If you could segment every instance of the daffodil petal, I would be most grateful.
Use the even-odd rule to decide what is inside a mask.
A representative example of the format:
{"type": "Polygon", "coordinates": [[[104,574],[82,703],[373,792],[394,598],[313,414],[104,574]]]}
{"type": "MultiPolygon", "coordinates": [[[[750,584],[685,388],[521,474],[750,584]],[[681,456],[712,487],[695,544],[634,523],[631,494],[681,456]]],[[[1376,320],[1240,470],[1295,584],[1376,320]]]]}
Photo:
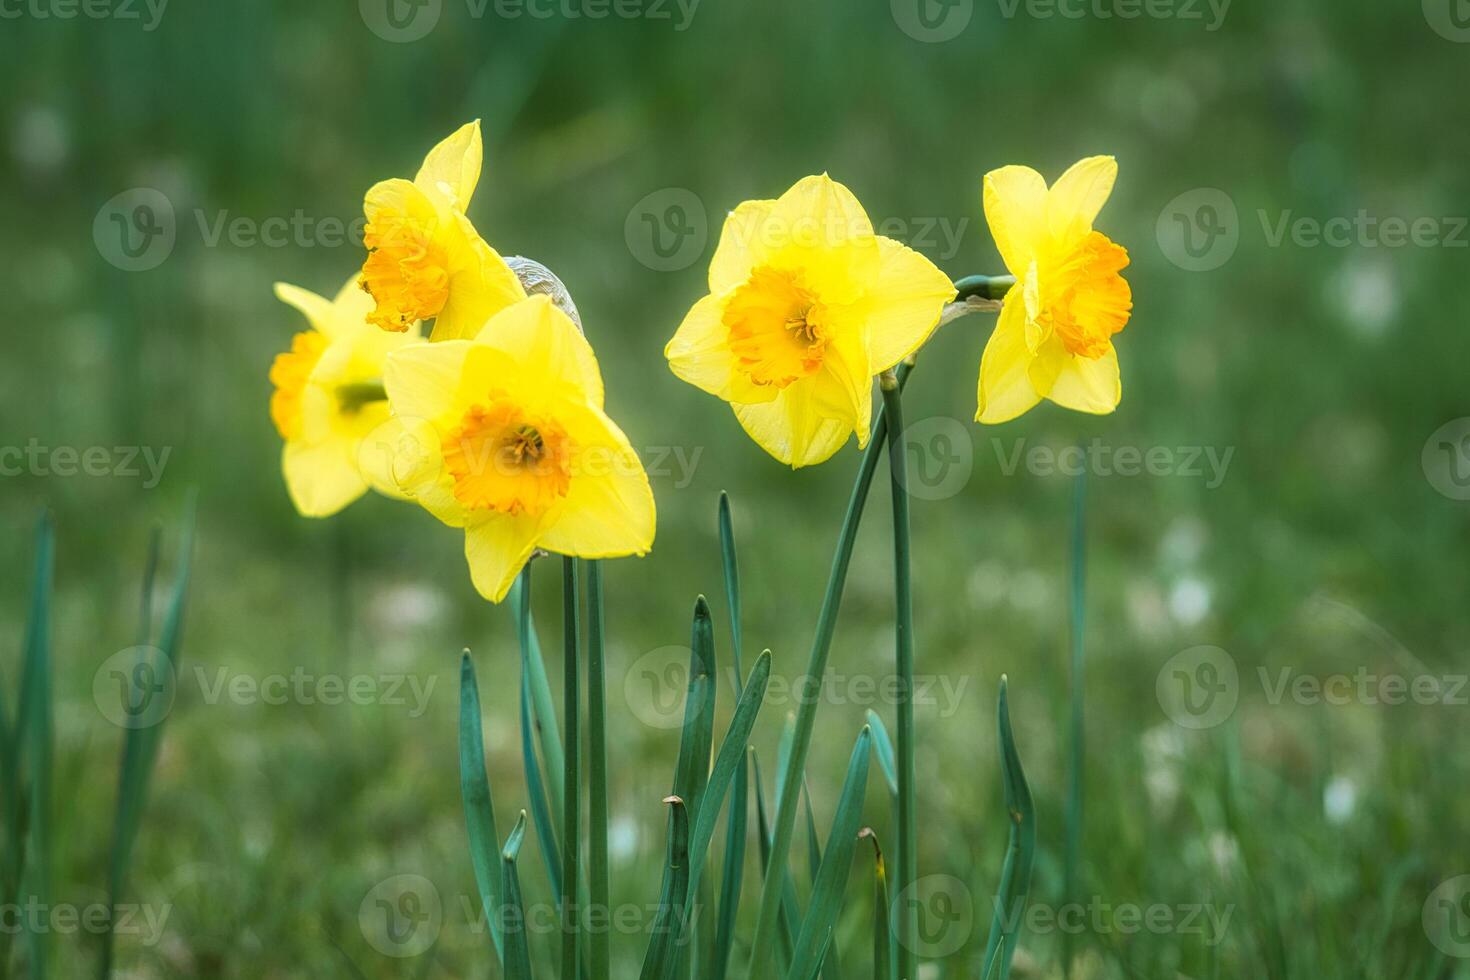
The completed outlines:
{"type": "Polygon", "coordinates": [[[442,474],[443,464],[438,432],[426,420],[397,416],[388,416],[386,407],[372,413],[379,420],[363,434],[356,453],[359,470],[372,488],[381,494],[397,499],[415,499],[442,474]]]}
{"type": "Polygon", "coordinates": [[[579,444],[567,495],[558,514],[550,522],[540,541],[542,546],[557,553],[588,558],[604,558],[647,553],[653,545],[656,521],[654,499],[645,469],[624,433],[601,410],[587,409],[566,418],[569,433],[579,444]]]}
{"type": "Polygon", "coordinates": [[[1067,170],[1050,189],[1046,201],[1047,226],[1054,240],[1060,242],[1074,242],[1091,231],[1093,222],[1110,195],[1117,175],[1117,163],[1113,156],[1093,156],[1079,161],[1067,170]]]}
{"type": "Polygon", "coordinates": [[[1107,352],[1099,358],[1070,357],[1057,376],[1047,396],[1054,403],[1073,410],[1095,414],[1108,414],[1115,410],[1121,399],[1121,385],[1119,364],[1116,349],[1110,346],[1107,352]]]}
{"type": "Polygon", "coordinates": [[[557,394],[572,401],[589,403],[601,409],[604,399],[603,384],[595,354],[585,337],[568,316],[558,308],[549,296],[537,294],[503,310],[485,324],[475,339],[475,345],[499,352],[515,363],[517,375],[536,379],[535,384],[544,394],[557,394]]]}
{"type": "Polygon", "coordinates": [[[1017,277],[1024,276],[1034,257],[1045,228],[1047,189],[1044,178],[1037,171],[1025,166],[1012,165],[993,170],[985,176],[983,187],[983,208],[995,243],[1008,270],[1017,277]]]}
{"type": "Polygon", "coordinates": [[[1027,368],[1027,374],[1033,389],[1044,398],[1048,395],[1062,370],[1073,358],[1059,338],[1052,334],[1035,350],[1031,361],[1027,368]]]}
{"type": "Polygon", "coordinates": [[[870,358],[860,332],[838,334],[828,346],[822,370],[810,378],[795,383],[792,388],[804,388],[813,411],[820,417],[835,419],[857,435],[860,446],[865,446],[868,440],[871,420],[873,377],[868,371],[870,358]]]}
{"type": "Polygon", "coordinates": [[[796,468],[822,462],[834,455],[848,440],[854,430],[851,423],[821,416],[808,393],[799,384],[783,389],[775,400],[764,404],[736,404],[732,406],[739,422],[752,439],[779,461],[796,468]]]}
{"type": "Polygon", "coordinates": [[[384,370],[384,384],[395,415],[412,419],[421,419],[443,429],[457,420],[463,408],[459,402],[460,380],[473,343],[464,339],[439,343],[421,343],[408,346],[389,355],[384,370]]]}
{"type": "MultiPolygon", "coordinates": [[[[333,301],[333,319],[336,329],[340,332],[361,331],[388,334],[367,322],[367,317],[374,307],[373,297],[361,286],[360,274],[354,273],[340,289],[333,301]]],[[[410,333],[417,334],[417,325],[410,333]]]]}
{"type": "Polygon", "coordinates": [[[682,380],[724,400],[756,403],[770,401],[776,397],[777,389],[772,386],[755,385],[748,376],[736,369],[735,357],[728,344],[728,329],[723,320],[725,296],[708,295],[698,301],[685,317],[675,334],[666,345],[664,353],[674,374],[682,380]]]}
{"type": "Polygon", "coordinates": [[[495,315],[526,298],[526,294],[517,276],[501,256],[479,236],[467,218],[457,214],[451,219],[456,232],[448,238],[453,255],[448,296],[443,309],[435,319],[431,337],[432,342],[475,338],[495,315]]]}
{"type": "Polygon", "coordinates": [[[719,242],[709,268],[709,281],[711,294],[721,294],[742,284],[748,277],[754,267],[764,262],[770,251],[770,244],[766,239],[764,225],[776,202],[772,200],[748,200],[729,213],[724,223],[719,242]]]}
{"type": "Polygon", "coordinates": [[[328,440],[318,443],[293,440],[284,445],[282,467],[290,498],[300,514],[307,517],[328,517],[340,511],[366,493],[368,486],[357,467],[351,442],[341,440],[328,440]]]}
{"type": "Polygon", "coordinates": [[[803,178],[774,203],[760,232],[769,262],[777,267],[801,270],[804,281],[830,305],[858,301],[877,277],[879,266],[877,239],[864,209],[848,188],[824,174],[803,178]]]}
{"type": "MultiPolygon", "coordinates": [[[[273,285],[276,297],[296,309],[304,315],[312,327],[330,338],[335,338],[340,332],[341,322],[331,301],[309,290],[284,282],[278,282],[273,285]]],[[[369,309],[372,304],[369,297],[369,309]]]]}
{"type": "Polygon", "coordinates": [[[1002,423],[1021,415],[1039,402],[1040,398],[1029,378],[1028,369],[1033,356],[1026,343],[1025,303],[1013,290],[1007,297],[995,328],[982,356],[978,389],[977,421],[988,424],[1002,423]]]}
{"type": "Polygon", "coordinates": [[[492,512],[475,518],[465,529],[465,552],[474,585],[481,595],[493,602],[501,602],[535,548],[541,529],[541,518],[524,515],[512,515],[492,512]]]}
{"type": "Polygon", "coordinates": [[[867,320],[868,375],[875,375],[892,367],[919,348],[929,337],[937,324],[944,305],[956,296],[952,281],[923,255],[892,239],[878,237],[880,264],[879,275],[870,292],[871,305],[867,320]]]}
{"type": "Polygon", "coordinates": [[[467,208],[481,173],[483,150],[479,119],[463,126],[438,144],[429,152],[413,182],[424,189],[438,192],[457,210],[463,211],[467,208]]]}

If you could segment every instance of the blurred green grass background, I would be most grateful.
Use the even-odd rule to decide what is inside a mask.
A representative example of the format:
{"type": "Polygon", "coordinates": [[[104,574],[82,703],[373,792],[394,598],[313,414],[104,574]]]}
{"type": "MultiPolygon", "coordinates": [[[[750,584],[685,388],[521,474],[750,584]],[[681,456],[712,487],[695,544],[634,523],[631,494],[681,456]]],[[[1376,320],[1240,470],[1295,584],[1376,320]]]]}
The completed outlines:
{"type": "MultiPolygon", "coordinates": [[[[427,148],[467,119],[483,118],[487,166],[469,214],[499,251],[543,260],[571,287],[607,377],[609,410],[649,460],[664,453],[655,553],[608,566],[616,901],[653,902],[675,733],[645,726],[625,701],[627,671],[650,650],[687,642],[689,607],[703,591],[723,616],[714,516],[718,489],[732,493],[746,589],[746,663],[764,645],[788,679],[802,668],[857,452],[793,474],[750,445],[725,406],[672,378],[660,349],[697,297],[724,211],[824,169],[850,186],[876,220],[891,219],[950,275],[1002,271],[980,213],[980,176],[1015,161],[1054,177],[1081,155],[1115,153],[1122,175],[1098,226],[1131,250],[1135,316],[1119,339],[1125,399],[1115,416],[1091,419],[1046,406],[998,430],[973,425],[975,373],[991,318],[958,320],[927,348],[906,400],[909,417],[963,436],[973,470],[950,498],[914,502],[918,670],[965,686],[952,714],[920,710],[921,871],[954,875],[973,893],[976,939],[933,969],[936,977],[974,974],[1005,839],[993,734],[995,683],[1008,672],[1018,738],[1043,821],[1033,902],[1059,904],[1066,772],[1068,478],[1001,467],[1018,446],[1209,447],[1234,453],[1218,488],[1198,476],[1093,476],[1089,490],[1088,749],[1084,892],[1112,904],[1212,902],[1234,913],[1214,951],[1195,935],[1094,931],[1077,940],[1084,976],[1450,976],[1420,924],[1423,902],[1442,880],[1469,872],[1466,706],[1271,705],[1256,672],[1464,674],[1467,648],[1466,504],[1438,492],[1420,463],[1430,433],[1467,412],[1465,247],[1272,245],[1267,227],[1283,217],[1453,217],[1470,211],[1470,139],[1459,98],[1470,76],[1470,46],[1438,34],[1418,4],[1233,3],[1216,31],[1204,20],[1040,17],[977,0],[965,30],[941,44],[915,40],[886,2],[702,0],[684,31],[679,19],[476,16],[453,0],[425,38],[397,44],[375,35],[356,4],[169,4],[159,22],[23,16],[0,23],[7,316],[0,445],[168,447],[163,480],[22,475],[0,479],[0,635],[20,639],[33,519],[48,507],[58,522],[58,901],[101,901],[120,736],[91,696],[97,665],[128,644],[149,528],[176,527],[190,485],[202,491],[198,563],[183,668],[235,674],[409,674],[434,688],[421,718],[401,706],[212,704],[186,682],[170,717],[133,881],[137,900],[172,907],[161,943],[120,942],[120,964],[136,977],[345,976],[344,952],[370,977],[484,975],[490,945],[465,922],[460,897],[473,895],[454,758],[457,655],[468,644],[480,670],[492,771],[503,828],[522,804],[510,615],[474,595],[455,534],[418,510],[370,498],[328,523],[297,518],[282,488],[265,371],[301,323],[269,290],[281,278],[329,294],[361,263],[356,245],[209,243],[218,218],[352,220],[373,181],[412,173],[427,148]],[[448,910],[426,973],[371,949],[358,927],[358,904],[377,881],[400,872],[428,876],[448,910]],[[1154,693],[1167,658],[1201,643],[1228,649],[1241,670],[1241,703],[1226,725],[1195,733],[1172,724],[1154,693]],[[160,189],[176,210],[177,244],[158,268],[131,273],[111,265],[93,240],[93,220],[111,197],[136,186],[160,189]],[[1238,208],[1239,248],[1218,269],[1190,272],[1171,262],[1155,231],[1172,200],[1196,188],[1220,188],[1238,208]],[[706,215],[706,240],[685,268],[659,272],[641,260],[639,203],[676,187],[693,191],[706,215]]],[[[892,658],[886,489],[871,502],[832,659],[833,671],[882,677],[892,658]]],[[[865,704],[824,704],[809,777],[824,827],[865,704]]],[[[1059,976],[1058,934],[1024,936],[1018,974],[1059,976]]],[[[85,937],[57,937],[64,975],[86,975],[94,952],[85,937]]],[[[780,705],[764,712],[757,741],[771,771],[780,705]]],[[[863,950],[866,919],[856,900],[838,941],[863,950]]],[[[542,569],[537,611],[555,626],[555,575],[542,569]]],[[[642,941],[622,935],[614,948],[627,970],[642,941]]],[[[875,780],[869,819],[891,840],[875,780]]],[[[539,864],[525,861],[529,890],[545,896],[539,864]]]]}

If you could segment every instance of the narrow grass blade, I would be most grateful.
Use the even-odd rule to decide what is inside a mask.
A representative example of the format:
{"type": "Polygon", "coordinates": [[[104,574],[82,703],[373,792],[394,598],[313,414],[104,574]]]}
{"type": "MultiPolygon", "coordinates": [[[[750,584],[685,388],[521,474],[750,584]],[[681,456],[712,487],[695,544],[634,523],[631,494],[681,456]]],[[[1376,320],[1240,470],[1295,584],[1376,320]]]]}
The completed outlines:
{"type": "MultiPolygon", "coordinates": [[[[562,870],[562,892],[564,906],[576,906],[581,872],[580,859],[580,696],[579,657],[580,625],[577,559],[569,556],[563,558],[564,669],[564,688],[565,760],[562,824],[563,865],[562,870]]],[[[569,910],[562,917],[561,975],[569,980],[579,975],[580,930],[576,913],[569,910]]]]}
{"type": "Polygon", "coordinates": [[[561,912],[561,865],[557,821],[560,815],[564,758],[539,642],[530,608],[531,568],[529,563],[512,587],[508,599],[516,611],[522,671],[520,704],[522,753],[529,802],[538,842],[559,916],[561,912]],[[537,745],[541,746],[541,756],[548,760],[545,777],[537,757],[537,745]]]}
{"type": "MultiPolygon", "coordinates": [[[[743,750],[734,778],[734,788],[727,825],[722,884],[710,976],[715,980],[725,980],[734,940],[735,926],[743,884],[749,804],[749,779],[746,755],[743,750]]],[[[728,495],[721,491],[718,518],[724,580],[732,637],[732,655],[737,683],[744,672],[742,662],[742,621],[739,577],[733,526],[728,495]]],[[[736,690],[737,698],[743,690],[736,690]]]]}
{"type": "MultiPolygon", "coordinates": [[[[710,773],[699,811],[696,816],[692,835],[690,864],[691,894],[701,880],[709,846],[715,831],[724,799],[735,773],[745,756],[750,734],[762,703],[769,678],[771,663],[770,651],[762,651],[745,684],[730,725],[710,773]]],[[[678,925],[683,926],[689,922],[694,910],[687,906],[678,925]]]]}
{"type": "Polygon", "coordinates": [[[872,828],[866,828],[858,834],[860,839],[870,840],[874,853],[874,877],[873,962],[872,974],[873,980],[894,980],[896,976],[896,961],[892,951],[889,901],[885,863],[879,840],[872,828]]]}
{"type": "MultiPolygon", "coordinates": [[[[25,748],[31,741],[35,722],[27,706],[40,671],[49,672],[49,665],[32,663],[43,658],[48,660],[50,601],[54,571],[54,532],[48,516],[43,514],[37,524],[32,589],[26,631],[22,647],[22,666],[15,727],[11,726],[0,696],[0,786],[5,796],[0,803],[0,830],[3,834],[3,849],[0,853],[0,901],[10,906],[20,894],[26,859],[25,846],[28,822],[33,819],[23,774],[27,768],[25,748]]],[[[0,930],[0,976],[5,976],[14,930],[0,930]]]]}
{"type": "Polygon", "coordinates": [[[727,494],[722,490],[719,500],[718,521],[723,573],[732,637],[732,654],[737,679],[745,674],[742,663],[743,645],[740,587],[737,557],[729,499],[727,494]]]}
{"type": "Polygon", "coordinates": [[[546,790],[537,758],[533,732],[533,710],[531,703],[530,683],[523,673],[520,698],[521,733],[523,764],[527,785],[527,791],[538,842],[559,914],[561,903],[561,865],[554,820],[547,799],[546,790]]]}
{"type": "Polygon", "coordinates": [[[505,885],[505,905],[503,911],[498,910],[505,922],[504,937],[506,945],[505,956],[505,975],[508,980],[530,980],[533,976],[530,957],[524,905],[518,873],[518,859],[526,828],[526,812],[522,809],[501,853],[502,874],[505,885]]]}
{"type": "Polygon", "coordinates": [[[497,958],[504,964],[504,945],[500,922],[495,913],[503,901],[503,870],[499,855],[501,849],[495,821],[492,796],[486,769],[480,703],[475,671],[470,653],[467,649],[462,656],[459,731],[459,760],[461,789],[471,856],[482,912],[488,921],[497,958]]]}
{"type": "Polygon", "coordinates": [[[1013,738],[1007,696],[1007,678],[1003,675],[1000,683],[997,723],[1009,830],[1007,852],[995,901],[995,909],[981,973],[983,980],[1007,980],[1026,906],[1035,851],[1036,827],[1034,806],[1013,738]]]}
{"type": "MultiPolygon", "coordinates": [[[[895,674],[899,683],[896,701],[897,833],[895,887],[901,895],[918,878],[915,783],[914,656],[910,521],[906,440],[901,396],[896,379],[885,376],[881,384],[889,427],[888,454],[890,463],[893,536],[895,617],[895,674]]],[[[900,977],[913,977],[916,973],[917,907],[908,902],[896,915],[899,926],[897,947],[900,977]]]]}
{"type": "MultiPolygon", "coordinates": [[[[786,785],[796,733],[796,717],[794,713],[787,713],[778,745],[777,758],[775,806],[779,809],[782,801],[782,789],[786,785]]],[[[804,782],[804,772],[793,779],[793,783],[798,786],[804,782]]]]}
{"type": "Polygon", "coordinates": [[[711,976],[715,980],[725,980],[732,949],[743,881],[747,837],[749,801],[749,767],[743,752],[736,770],[730,811],[728,815],[722,884],[715,938],[715,950],[711,976]]]}
{"type": "MultiPolygon", "coordinates": [[[[1071,549],[1071,732],[1069,786],[1066,816],[1066,834],[1064,860],[1064,895],[1067,902],[1077,901],[1079,895],[1078,883],[1084,808],[1083,778],[1085,762],[1084,685],[1085,651],[1085,605],[1086,476],[1084,469],[1077,475],[1074,492],[1071,549]]],[[[1062,930],[1063,978],[1070,978],[1072,974],[1074,936],[1070,930],[1062,930]]]]}
{"type": "Polygon", "coordinates": [[[683,800],[690,813],[697,814],[700,800],[709,771],[710,748],[712,744],[716,669],[711,614],[705,598],[699,595],[695,604],[691,634],[691,655],[683,724],[673,793],[683,800]]]}
{"type": "MultiPolygon", "coordinates": [[[[813,803],[807,781],[803,778],[803,791],[805,795],[806,824],[808,843],[808,864],[809,872],[814,888],[818,877],[822,860],[822,851],[819,834],[816,827],[813,803]]],[[[829,939],[821,960],[821,974],[824,980],[841,980],[841,968],[839,950],[834,936],[829,939]]]]}
{"type": "MultiPolygon", "coordinates": [[[[786,874],[783,891],[778,935],[779,943],[776,958],[778,965],[778,975],[784,975],[789,966],[796,931],[799,927],[794,890],[790,878],[786,874]]],[[[769,864],[771,832],[767,816],[761,771],[755,749],[751,746],[749,756],[755,788],[759,853],[763,877],[769,873],[769,864]]]]}
{"type": "MultiPolygon", "coordinates": [[[[33,591],[28,623],[21,687],[23,701],[19,708],[17,757],[28,776],[27,794],[29,806],[24,875],[26,899],[41,908],[49,908],[52,852],[51,831],[53,739],[51,637],[51,607],[54,571],[54,531],[49,517],[43,515],[38,526],[33,591]]],[[[26,916],[27,962],[29,980],[46,980],[49,954],[48,929],[32,927],[31,918],[26,916]]]]}
{"type": "MultiPolygon", "coordinates": [[[[792,764],[782,782],[772,830],[770,858],[762,888],[748,976],[753,980],[767,980],[778,923],[795,820],[797,788],[809,749],[818,699],[804,699],[798,712],[792,764]]],[[[860,463],[841,529],[804,677],[811,683],[820,683],[825,671],[860,520],[888,433],[886,410],[875,417],[869,444],[860,463]]],[[[906,364],[899,366],[898,377],[900,389],[906,383],[911,367],[906,364]]]]}
{"type": "MultiPolygon", "coordinates": [[[[166,715],[155,720],[146,709],[139,717],[140,726],[129,728],[125,736],[120,770],[117,811],[115,815],[109,873],[109,907],[114,909],[124,891],[132,853],[145,805],[148,785],[162,735],[166,715]]],[[[146,648],[145,658],[136,663],[134,676],[172,683],[179,665],[185,607],[191,576],[193,544],[195,529],[195,501],[191,498],[179,550],[175,582],[165,613],[157,648],[146,648]]],[[[105,978],[111,974],[113,949],[112,921],[110,913],[108,928],[104,936],[99,975],[105,978]]],[[[158,695],[151,690],[144,695],[150,698],[158,695]]]]}
{"type": "Polygon", "coordinates": [[[531,574],[534,563],[527,565],[508,594],[508,601],[517,611],[518,638],[522,656],[523,671],[526,675],[532,710],[532,720],[545,769],[546,786],[552,811],[559,820],[564,810],[563,790],[565,758],[553,697],[531,608],[531,574]]]}
{"type": "Polygon", "coordinates": [[[787,973],[788,980],[809,980],[816,975],[832,939],[850,871],[861,821],[871,750],[871,732],[865,725],[856,741],[828,838],[828,849],[822,860],[806,915],[796,941],[792,963],[787,973]]]}
{"type": "MultiPolygon", "coordinates": [[[[136,645],[141,648],[149,646],[152,639],[153,599],[155,581],[160,558],[162,543],[162,530],[156,527],[150,533],[148,551],[144,569],[139,605],[138,631],[135,635],[136,645]]],[[[103,949],[100,964],[100,974],[104,979],[111,973],[111,960],[113,952],[111,929],[102,936],[103,949]]]]}
{"type": "Polygon", "coordinates": [[[670,834],[663,886],[649,944],[640,976],[642,980],[665,980],[673,976],[678,951],[675,947],[674,935],[680,929],[674,918],[682,914],[688,892],[689,874],[689,845],[690,823],[684,801],[674,794],[662,801],[670,807],[670,834]]]}
{"type": "MultiPolygon", "coordinates": [[[[604,923],[611,914],[608,857],[608,788],[606,735],[604,605],[601,562],[590,560],[587,564],[587,598],[588,602],[587,657],[589,812],[588,870],[590,886],[590,912],[604,923]]],[[[592,980],[608,980],[610,973],[610,936],[608,927],[590,930],[589,943],[589,969],[592,980]]]]}
{"type": "Polygon", "coordinates": [[[883,721],[875,711],[868,709],[865,720],[872,731],[874,751],[881,770],[888,785],[890,793],[896,800],[898,793],[897,773],[893,745],[883,721]]]}

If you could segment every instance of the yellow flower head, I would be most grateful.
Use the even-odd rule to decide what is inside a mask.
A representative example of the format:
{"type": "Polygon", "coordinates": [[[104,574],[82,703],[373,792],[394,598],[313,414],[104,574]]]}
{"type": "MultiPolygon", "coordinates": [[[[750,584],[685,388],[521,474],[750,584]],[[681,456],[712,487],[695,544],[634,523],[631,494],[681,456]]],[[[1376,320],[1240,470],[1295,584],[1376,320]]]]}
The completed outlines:
{"type": "Polygon", "coordinates": [[[746,432],[773,456],[795,468],[827,460],[855,433],[861,446],[869,439],[873,377],[914,352],[934,330],[944,304],[956,295],[951,281],[924,257],[893,240],[875,235],[864,209],[847,188],[824,175],[804,178],[777,200],[745,201],[728,216],[709,271],[710,294],[695,304],[664,351],[676,376],[729,402],[746,432]]]}
{"type": "Polygon", "coordinates": [[[1119,364],[1110,338],[1127,324],[1132,306],[1130,287],[1119,273],[1129,262],[1126,250],[1091,227],[1111,191],[1118,168],[1112,156],[1096,156],[1075,163],[1049,189],[1039,173],[1024,166],[1007,166],[985,175],[984,208],[995,242],[1017,284],[1008,292],[996,327],[983,353],[979,380],[977,421],[1000,423],[1023,414],[1044,397],[1067,408],[1098,414],[1112,413],[1121,399],[1119,364]]]}
{"type": "Polygon", "coordinates": [[[474,336],[490,316],[526,295],[506,262],[478,235],[465,212],[480,175],[483,153],[479,122],[468,123],[431,150],[413,181],[396,178],[376,183],[365,196],[364,211],[367,219],[364,240],[369,253],[361,272],[361,286],[375,301],[368,320],[386,331],[403,331],[416,321],[434,320],[431,341],[474,336]]]}
{"type": "Polygon", "coordinates": [[[537,295],[497,313],[473,339],[410,346],[390,356],[385,381],[391,405],[407,433],[415,433],[417,460],[403,489],[443,522],[466,531],[466,553],[475,587],[487,598],[499,603],[536,547],[591,559],[645,553],[653,546],[656,509],[647,476],[627,438],[603,410],[603,385],[594,352],[573,322],[545,296],[537,295]]]}
{"type": "Polygon", "coordinates": [[[372,301],[359,289],[354,276],[332,301],[287,283],[276,283],[276,296],[305,314],[312,328],[295,335],[289,351],[277,355],[268,375],[275,389],[270,402],[270,415],[284,441],[283,471],[291,498],[301,515],[312,517],[330,516],[362,496],[371,485],[391,494],[392,488],[361,468],[360,461],[362,441],[387,421],[389,414],[381,383],[387,353],[420,339],[417,323],[403,333],[383,333],[365,320],[372,301]]]}

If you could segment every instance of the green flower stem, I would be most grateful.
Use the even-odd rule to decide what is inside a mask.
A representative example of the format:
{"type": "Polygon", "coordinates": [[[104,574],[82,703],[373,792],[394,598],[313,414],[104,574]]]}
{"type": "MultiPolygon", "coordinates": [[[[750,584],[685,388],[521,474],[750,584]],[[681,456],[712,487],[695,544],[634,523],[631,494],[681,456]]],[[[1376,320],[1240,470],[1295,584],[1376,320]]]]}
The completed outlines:
{"type": "MultiPolygon", "coordinates": [[[[896,633],[895,671],[898,679],[896,747],[898,796],[897,818],[898,838],[894,885],[897,894],[902,894],[917,878],[915,809],[913,633],[910,524],[907,464],[901,396],[896,376],[886,372],[880,380],[889,431],[888,439],[893,517],[896,633]]],[[[917,909],[913,902],[905,902],[897,923],[898,980],[912,980],[917,975],[914,950],[917,934],[917,909]]]]}
{"type": "MultiPolygon", "coordinates": [[[[762,890],[748,976],[752,980],[767,980],[771,975],[778,915],[806,759],[813,732],[817,699],[803,697],[798,709],[792,751],[780,792],[762,890]]],[[[819,684],[824,674],[858,527],[888,431],[886,412],[879,412],[857,474],[840,534],[804,679],[805,684],[819,684]]],[[[900,390],[910,374],[911,365],[903,364],[897,369],[896,382],[900,390]]]]}
{"type": "Polygon", "coordinates": [[[1003,299],[1006,294],[1016,283],[1015,277],[1011,275],[988,276],[984,275],[971,275],[955,280],[954,285],[957,292],[956,301],[963,301],[971,297],[993,300],[1003,299]]]}
{"type": "Polygon", "coordinates": [[[577,902],[580,867],[580,706],[578,665],[579,605],[577,559],[566,555],[563,560],[564,614],[564,698],[565,752],[563,830],[562,896],[565,906],[562,921],[561,977],[571,980],[579,975],[577,912],[577,902]]]}
{"type": "MultiPolygon", "coordinates": [[[[590,830],[588,861],[591,889],[590,913],[598,916],[603,926],[608,925],[601,917],[610,914],[610,893],[608,863],[608,819],[604,639],[604,607],[601,562],[595,560],[586,562],[588,599],[587,662],[589,749],[589,816],[590,830]]],[[[604,927],[591,929],[589,948],[589,970],[592,980],[608,980],[610,973],[609,929],[604,927]]]]}

